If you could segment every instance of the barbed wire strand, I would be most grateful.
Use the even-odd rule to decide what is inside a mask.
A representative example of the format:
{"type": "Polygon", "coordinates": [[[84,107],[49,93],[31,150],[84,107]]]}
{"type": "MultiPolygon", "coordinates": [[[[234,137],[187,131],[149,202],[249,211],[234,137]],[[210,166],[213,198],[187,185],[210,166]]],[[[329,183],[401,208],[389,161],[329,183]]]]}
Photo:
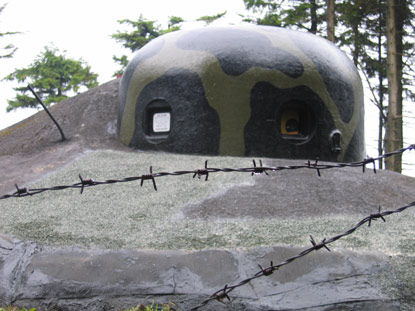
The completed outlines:
{"type": "Polygon", "coordinates": [[[258,278],[271,275],[280,268],[293,262],[298,259],[323,248],[330,252],[328,245],[336,241],[353,233],[362,226],[367,223],[370,228],[371,222],[380,219],[386,222],[385,217],[397,213],[399,213],[411,207],[415,207],[415,201],[396,209],[382,212],[381,211],[381,206],[376,214],[371,214],[360,221],[353,227],[345,232],[329,239],[324,238],[321,242],[317,243],[314,239],[312,235],[310,235],[310,241],[312,246],[278,264],[273,265],[273,261],[271,261],[269,266],[264,268],[260,265],[258,265],[260,270],[252,276],[245,279],[234,285],[226,285],[212,294],[211,296],[203,301],[198,305],[189,310],[191,311],[195,311],[201,308],[213,300],[224,302],[224,299],[231,301],[229,294],[234,290],[258,278]]]}
{"type": "MultiPolygon", "coordinates": [[[[80,182],[70,185],[63,185],[44,188],[20,188],[15,184],[16,190],[14,193],[1,196],[0,199],[6,199],[14,197],[22,197],[31,196],[42,193],[46,191],[58,191],[73,188],[80,189],[80,195],[84,192],[85,188],[93,186],[136,181],[141,180],[140,187],[145,180],[151,180],[155,191],[157,191],[157,186],[154,178],[169,176],[176,176],[189,174],[193,174],[193,178],[205,176],[205,181],[207,181],[210,173],[225,172],[250,172],[251,175],[264,174],[268,175],[268,171],[273,171],[303,169],[312,169],[316,170],[318,176],[321,176],[321,170],[337,168],[354,167],[361,167],[364,174],[367,164],[373,164],[373,172],[376,173],[376,167],[375,162],[397,154],[401,154],[406,151],[415,149],[415,143],[405,148],[381,155],[375,158],[367,157],[360,162],[320,164],[318,157],[314,163],[309,160],[303,165],[292,165],[273,167],[264,167],[259,159],[259,166],[255,165],[257,161],[253,160],[253,167],[241,168],[209,168],[207,159],[203,169],[187,171],[165,172],[153,173],[152,166],[150,166],[150,173],[139,176],[129,177],[121,179],[111,179],[103,181],[95,181],[92,179],[85,179],[79,174],[80,182]]],[[[191,311],[195,311],[204,306],[214,299],[223,302],[225,298],[231,301],[229,294],[235,289],[245,285],[258,278],[271,275],[280,268],[293,262],[298,259],[323,248],[330,252],[328,245],[340,239],[353,233],[367,222],[369,227],[374,220],[380,219],[386,222],[385,217],[396,213],[400,213],[410,207],[415,206],[415,201],[405,206],[393,210],[382,212],[380,206],[377,213],[371,214],[364,218],[353,227],[345,232],[329,239],[324,238],[321,242],[317,243],[311,234],[310,241],[312,246],[276,265],[271,261],[269,266],[264,268],[258,264],[260,270],[250,277],[245,279],[234,285],[227,285],[213,293],[210,297],[191,309],[191,311]]]]}
{"type": "Polygon", "coordinates": [[[367,157],[360,162],[320,164],[318,158],[313,162],[309,160],[304,165],[291,165],[272,167],[266,167],[262,166],[262,160],[259,161],[259,167],[253,159],[253,167],[239,168],[212,168],[208,167],[206,159],[205,163],[205,167],[202,169],[168,172],[163,172],[153,173],[151,165],[150,168],[150,174],[144,174],[140,176],[136,176],[119,179],[110,179],[103,181],[96,181],[92,179],[85,179],[79,174],[80,182],[69,185],[63,185],[41,188],[21,188],[15,183],[16,191],[13,193],[0,196],[0,200],[18,197],[23,197],[36,195],[48,191],[59,191],[69,189],[80,189],[81,195],[86,188],[94,186],[137,181],[141,181],[140,185],[142,186],[145,180],[151,180],[155,191],[158,191],[155,178],[170,176],[178,176],[192,174],[194,179],[196,177],[206,176],[205,180],[207,181],[209,174],[221,172],[225,173],[238,172],[244,173],[248,171],[252,175],[264,174],[268,175],[267,171],[295,170],[300,169],[311,169],[316,170],[318,176],[321,176],[321,170],[350,167],[361,167],[364,174],[367,164],[373,164],[373,170],[376,174],[376,167],[375,162],[394,155],[400,154],[415,149],[415,143],[405,148],[381,155],[375,158],[367,157]]]}

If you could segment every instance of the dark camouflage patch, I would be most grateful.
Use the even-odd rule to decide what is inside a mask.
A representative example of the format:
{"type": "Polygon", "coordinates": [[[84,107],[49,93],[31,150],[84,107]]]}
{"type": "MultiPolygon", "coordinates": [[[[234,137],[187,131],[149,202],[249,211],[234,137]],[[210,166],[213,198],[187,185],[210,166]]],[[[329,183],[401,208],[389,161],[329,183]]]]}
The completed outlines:
{"type": "Polygon", "coordinates": [[[296,78],[302,75],[304,71],[303,65],[295,56],[278,47],[272,46],[271,42],[266,36],[250,31],[246,31],[238,29],[224,29],[219,32],[214,28],[206,28],[198,32],[190,32],[180,38],[177,43],[178,47],[187,50],[206,51],[214,55],[219,61],[224,72],[230,75],[237,76],[254,67],[266,68],[267,69],[278,70],[291,77],[296,78]]]}

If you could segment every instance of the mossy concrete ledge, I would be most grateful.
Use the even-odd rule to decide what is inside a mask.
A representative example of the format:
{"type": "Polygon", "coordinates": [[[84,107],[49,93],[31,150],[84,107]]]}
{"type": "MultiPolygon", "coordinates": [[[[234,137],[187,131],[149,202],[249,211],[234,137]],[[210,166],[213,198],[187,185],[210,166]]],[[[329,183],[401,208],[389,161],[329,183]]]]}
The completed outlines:
{"type": "MultiPolygon", "coordinates": [[[[38,307],[42,310],[118,310],[144,302],[150,303],[154,301],[159,304],[173,302],[182,310],[188,310],[197,305],[226,284],[236,284],[245,278],[258,272],[258,265],[267,266],[271,260],[278,262],[295,255],[302,250],[297,247],[278,247],[243,250],[162,251],[138,250],[89,250],[74,248],[64,248],[42,247],[34,243],[1,239],[1,302],[38,307]]],[[[301,259],[267,277],[256,280],[233,291],[231,295],[233,301],[224,303],[212,301],[200,310],[352,310],[400,310],[399,303],[384,293],[379,283],[379,275],[390,268],[382,256],[341,250],[330,253],[317,252],[301,259]]]]}

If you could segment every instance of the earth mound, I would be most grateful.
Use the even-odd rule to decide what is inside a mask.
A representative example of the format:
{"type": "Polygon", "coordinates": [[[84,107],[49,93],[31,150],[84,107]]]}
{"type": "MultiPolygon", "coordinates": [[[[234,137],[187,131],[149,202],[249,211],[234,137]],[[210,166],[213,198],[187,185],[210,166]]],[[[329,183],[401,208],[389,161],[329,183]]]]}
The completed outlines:
{"type": "Polygon", "coordinates": [[[129,149],[122,145],[119,141],[116,134],[116,120],[118,104],[118,92],[119,80],[113,80],[100,86],[56,104],[49,108],[50,112],[61,126],[67,140],[62,143],[60,133],[53,122],[43,110],[24,120],[0,131],[0,169],[2,176],[0,183],[0,193],[5,193],[13,190],[13,185],[30,182],[39,178],[43,175],[71,161],[86,150],[103,149],[118,149],[128,151],[129,149]]]}

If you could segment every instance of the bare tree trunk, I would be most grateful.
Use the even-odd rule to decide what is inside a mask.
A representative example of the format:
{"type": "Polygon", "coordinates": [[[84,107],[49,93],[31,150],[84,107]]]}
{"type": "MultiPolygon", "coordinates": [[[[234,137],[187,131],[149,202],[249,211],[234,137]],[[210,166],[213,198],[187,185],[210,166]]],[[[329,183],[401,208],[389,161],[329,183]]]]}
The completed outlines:
{"type": "MultiPolygon", "coordinates": [[[[352,45],[352,52],[353,62],[357,68],[358,64],[359,66],[359,57],[361,53],[360,52],[360,43],[358,44],[357,42],[359,41],[356,39],[352,45]]],[[[357,38],[359,33],[359,29],[360,23],[358,24],[353,24],[352,27],[353,36],[354,38],[357,38]]]]}
{"type": "MultiPolygon", "coordinates": [[[[378,24],[378,63],[379,67],[378,78],[379,87],[378,91],[379,103],[379,114],[378,137],[378,153],[379,155],[383,154],[383,128],[385,123],[384,114],[384,106],[383,102],[384,98],[384,84],[383,86],[384,75],[382,69],[382,47],[383,49],[382,38],[383,13],[380,9],[379,13],[378,24]]],[[[378,161],[379,169],[383,169],[383,161],[382,159],[378,161]]],[[[378,0],[379,8],[382,0],[378,0]]]]}
{"type": "Polygon", "coordinates": [[[327,6],[327,36],[328,40],[334,43],[335,43],[335,0],[326,0],[327,6]]]}
{"type": "MultiPolygon", "coordinates": [[[[388,96],[389,100],[385,134],[385,151],[390,152],[402,148],[403,144],[402,121],[402,45],[403,17],[404,7],[406,4],[406,0],[389,0],[387,3],[387,45],[388,63],[387,67],[388,89],[388,96]]],[[[385,162],[385,169],[401,172],[402,161],[401,154],[388,158],[385,162]]]]}
{"type": "Polygon", "coordinates": [[[311,27],[310,32],[314,34],[318,33],[317,32],[317,5],[316,0],[310,0],[311,8],[311,27]]]}

